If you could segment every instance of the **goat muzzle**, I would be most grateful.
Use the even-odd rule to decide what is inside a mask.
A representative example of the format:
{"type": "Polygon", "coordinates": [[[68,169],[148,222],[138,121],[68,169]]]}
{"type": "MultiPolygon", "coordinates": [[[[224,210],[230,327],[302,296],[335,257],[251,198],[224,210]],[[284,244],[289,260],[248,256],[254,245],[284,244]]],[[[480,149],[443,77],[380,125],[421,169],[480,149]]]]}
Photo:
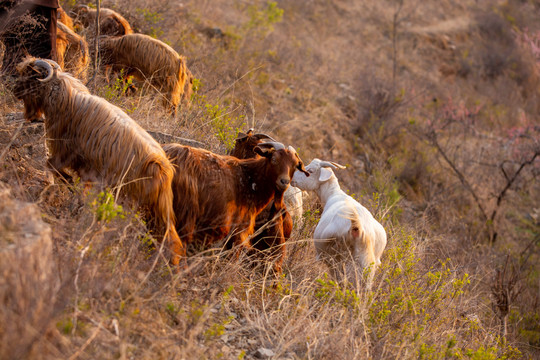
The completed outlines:
{"type": "Polygon", "coordinates": [[[292,180],[288,177],[281,177],[277,180],[276,184],[279,189],[284,191],[285,190],[286,190],[289,185],[291,181],[292,180]]]}

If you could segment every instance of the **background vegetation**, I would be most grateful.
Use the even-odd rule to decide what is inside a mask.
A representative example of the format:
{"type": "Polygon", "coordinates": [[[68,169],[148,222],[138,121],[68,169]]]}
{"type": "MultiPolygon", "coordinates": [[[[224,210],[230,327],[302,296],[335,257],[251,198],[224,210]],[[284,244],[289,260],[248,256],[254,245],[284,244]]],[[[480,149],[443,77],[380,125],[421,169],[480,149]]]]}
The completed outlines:
{"type": "MultiPolygon", "coordinates": [[[[135,30],[165,41],[188,59],[188,66],[196,78],[191,106],[184,106],[173,120],[164,113],[154,92],[142,86],[133,97],[118,96],[121,83],[106,84],[100,74],[91,90],[124,109],[145,128],[197,140],[215,152],[226,153],[238,132],[253,127],[295,147],[306,163],[315,157],[348,165],[336,175],[345,189],[367,207],[386,228],[390,239],[371,291],[355,291],[353,286],[335,283],[315,259],[311,237],[321,209],[314,195],[306,198],[304,224],[296,227],[289,245],[283,276],[271,287],[272,277],[226,255],[211,251],[198,252],[189,258],[189,269],[175,275],[159,255],[141,220],[130,208],[115,203],[112,193],[84,193],[80,185],[52,184],[46,170],[43,125],[22,122],[22,105],[0,84],[0,180],[9,186],[13,198],[38,205],[42,219],[53,228],[53,263],[60,277],[53,303],[42,307],[30,305],[42,319],[32,342],[14,339],[0,343],[4,354],[17,354],[20,358],[143,359],[219,358],[336,359],[483,359],[538,358],[540,354],[540,119],[540,21],[540,3],[530,0],[496,0],[244,1],[201,0],[171,1],[118,0],[101,3],[124,14],[135,30]]],[[[6,334],[24,319],[7,312],[0,327],[6,334]]],[[[35,292],[20,293],[21,304],[35,292]]],[[[76,2],[64,1],[68,11],[76,2]]]]}

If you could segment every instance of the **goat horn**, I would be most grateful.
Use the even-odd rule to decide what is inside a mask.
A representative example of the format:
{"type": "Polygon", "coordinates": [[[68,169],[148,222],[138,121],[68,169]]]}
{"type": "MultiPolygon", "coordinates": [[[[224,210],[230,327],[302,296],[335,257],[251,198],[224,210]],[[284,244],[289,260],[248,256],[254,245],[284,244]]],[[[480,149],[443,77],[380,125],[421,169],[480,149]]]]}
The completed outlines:
{"type": "Polygon", "coordinates": [[[290,145],[288,146],[288,150],[295,154],[296,154],[296,150],[290,145]]]}
{"type": "Polygon", "coordinates": [[[346,167],[337,163],[329,161],[321,161],[320,164],[321,167],[330,167],[336,169],[345,169],[346,167]]]}
{"type": "Polygon", "coordinates": [[[272,147],[276,150],[280,150],[285,149],[285,147],[282,143],[278,142],[274,142],[270,141],[272,142],[264,142],[257,145],[257,146],[262,148],[265,147],[272,147]]]}
{"type": "Polygon", "coordinates": [[[39,59],[33,62],[33,65],[41,66],[46,68],[48,72],[46,77],[42,79],[37,79],[41,82],[47,82],[51,80],[56,73],[56,71],[50,63],[44,60],[39,59]]]}
{"type": "Polygon", "coordinates": [[[273,142],[277,142],[277,141],[268,135],[263,133],[257,133],[259,134],[254,134],[253,137],[256,137],[258,139],[267,139],[273,142]]]}

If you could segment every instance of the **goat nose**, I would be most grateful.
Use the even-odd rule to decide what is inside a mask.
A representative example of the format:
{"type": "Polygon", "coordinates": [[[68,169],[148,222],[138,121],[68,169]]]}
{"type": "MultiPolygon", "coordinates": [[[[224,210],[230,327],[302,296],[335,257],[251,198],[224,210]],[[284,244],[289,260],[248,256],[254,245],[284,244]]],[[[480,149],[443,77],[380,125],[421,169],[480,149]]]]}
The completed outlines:
{"type": "Polygon", "coordinates": [[[291,182],[290,181],[289,179],[281,179],[280,181],[282,185],[286,186],[287,185],[291,182]]]}

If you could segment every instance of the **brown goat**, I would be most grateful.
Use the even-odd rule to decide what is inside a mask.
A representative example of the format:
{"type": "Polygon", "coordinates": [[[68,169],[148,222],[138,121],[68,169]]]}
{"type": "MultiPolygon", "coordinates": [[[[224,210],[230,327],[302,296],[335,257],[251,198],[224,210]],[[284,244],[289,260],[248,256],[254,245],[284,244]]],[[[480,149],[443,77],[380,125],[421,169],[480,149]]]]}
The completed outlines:
{"type": "Polygon", "coordinates": [[[133,76],[140,80],[148,80],[157,91],[163,92],[163,103],[165,107],[171,109],[174,116],[183,94],[185,85],[188,75],[185,58],[179,55],[173,48],[161,41],[142,34],[131,34],[119,37],[101,37],[100,42],[100,49],[103,65],[108,68],[112,68],[113,73],[124,69],[124,77],[133,76]]]}
{"type": "MultiPolygon", "coordinates": [[[[164,149],[175,167],[175,174],[173,179],[174,209],[178,220],[177,231],[187,243],[195,241],[207,245],[230,236],[228,243],[251,248],[249,236],[254,232],[256,216],[274,199],[276,211],[280,211],[282,203],[281,199],[296,169],[304,171],[303,163],[292,147],[286,148],[280,143],[271,142],[259,144],[254,150],[262,158],[241,160],[231,156],[218,155],[206,150],[175,144],[164,145],[164,149]]],[[[281,273],[281,258],[274,266],[276,272],[281,273]]],[[[280,246],[280,254],[284,256],[284,247],[280,246]]]]}
{"type": "Polygon", "coordinates": [[[88,46],[86,40],[60,21],[57,21],[57,45],[58,63],[63,70],[69,72],[76,77],[86,82],[89,62],[89,57],[88,46]]]}
{"type": "MultiPolygon", "coordinates": [[[[235,146],[229,155],[237,157],[241,159],[254,158],[259,157],[253,150],[255,146],[264,141],[276,141],[266,134],[254,134],[251,127],[246,134],[240,133],[238,138],[235,141],[235,146]]],[[[284,201],[287,207],[287,210],[297,224],[301,224],[303,221],[302,214],[303,216],[303,204],[302,191],[295,187],[289,186],[285,192],[284,197],[284,201]]]]}
{"type": "MultiPolygon", "coordinates": [[[[117,36],[121,36],[134,33],[128,21],[124,17],[114,10],[106,8],[100,8],[100,19],[99,24],[100,35],[117,36]]],[[[76,16],[76,19],[85,27],[88,38],[95,37],[95,25],[97,13],[97,10],[90,8],[86,5],[80,5],[74,8],[73,12],[76,16]]]]}
{"type": "Polygon", "coordinates": [[[97,182],[119,191],[147,211],[152,228],[157,236],[163,236],[171,251],[171,263],[178,264],[181,256],[185,255],[185,250],[175,228],[175,218],[173,210],[173,196],[171,185],[174,169],[160,145],[142,128],[123,111],[99,97],[90,94],[87,88],[78,80],[67,73],[61,71],[59,66],[53,61],[33,58],[28,58],[17,66],[20,75],[14,90],[16,97],[24,101],[26,118],[30,120],[41,113],[45,115],[45,129],[50,156],[47,162],[48,166],[62,174],[69,169],[78,173],[84,182],[97,182]]]}
{"type": "MultiPolygon", "coordinates": [[[[266,206],[267,207],[256,216],[255,234],[251,239],[252,246],[258,250],[258,252],[264,255],[268,255],[281,265],[284,255],[285,244],[290,237],[293,227],[293,220],[285,204],[275,204],[275,199],[266,206]],[[281,211],[276,210],[280,207],[281,211]]],[[[253,129],[249,129],[247,133],[240,133],[235,142],[235,146],[229,155],[242,159],[258,158],[260,157],[255,151],[256,146],[265,141],[276,141],[266,134],[254,134],[253,129]]],[[[289,187],[286,192],[291,188],[289,187]]]]}

